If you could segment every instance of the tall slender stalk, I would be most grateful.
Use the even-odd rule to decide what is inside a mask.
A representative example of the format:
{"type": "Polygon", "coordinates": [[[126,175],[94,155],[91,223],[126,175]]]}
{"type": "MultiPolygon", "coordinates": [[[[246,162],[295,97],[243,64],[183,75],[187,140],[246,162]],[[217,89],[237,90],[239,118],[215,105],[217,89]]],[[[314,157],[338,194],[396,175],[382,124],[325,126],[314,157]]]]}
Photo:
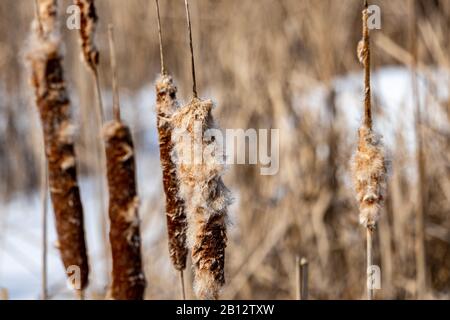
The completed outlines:
{"type": "Polygon", "coordinates": [[[191,66],[192,80],[193,86],[192,90],[193,94],[193,97],[196,98],[198,97],[197,88],[196,78],[195,69],[195,64],[194,53],[192,35],[191,19],[190,18],[189,4],[188,0],[185,0],[185,5],[187,21],[188,32],[189,38],[189,42],[191,58],[191,66]]]}
{"type": "Polygon", "coordinates": [[[410,1],[410,24],[411,36],[410,43],[411,47],[412,63],[411,68],[412,94],[414,107],[415,119],[416,149],[416,157],[418,174],[417,189],[417,203],[415,223],[415,251],[417,294],[419,299],[424,297],[427,289],[426,278],[426,260],[425,237],[424,227],[425,211],[426,184],[425,177],[425,168],[423,148],[423,142],[421,128],[421,115],[417,74],[418,53],[417,46],[417,23],[416,5],[415,1],[410,1]]]}
{"type": "Polygon", "coordinates": [[[373,129],[371,103],[370,74],[370,42],[368,22],[368,3],[364,0],[364,8],[362,12],[362,40],[359,42],[357,51],[359,60],[364,65],[364,116],[363,123],[358,132],[359,137],[357,150],[352,159],[352,177],[360,212],[360,223],[366,227],[366,238],[367,276],[367,297],[369,300],[373,299],[372,279],[373,249],[373,231],[379,218],[382,208],[386,191],[386,168],[383,147],[379,137],[374,133],[373,129]]]}
{"type": "Polygon", "coordinates": [[[42,263],[41,270],[42,279],[41,290],[41,296],[42,300],[48,300],[47,268],[48,254],[47,249],[48,245],[47,236],[47,217],[48,207],[47,205],[48,201],[47,197],[48,191],[48,185],[47,162],[44,154],[43,156],[41,168],[41,191],[42,215],[41,219],[42,231],[42,255],[41,259],[42,263]]]}

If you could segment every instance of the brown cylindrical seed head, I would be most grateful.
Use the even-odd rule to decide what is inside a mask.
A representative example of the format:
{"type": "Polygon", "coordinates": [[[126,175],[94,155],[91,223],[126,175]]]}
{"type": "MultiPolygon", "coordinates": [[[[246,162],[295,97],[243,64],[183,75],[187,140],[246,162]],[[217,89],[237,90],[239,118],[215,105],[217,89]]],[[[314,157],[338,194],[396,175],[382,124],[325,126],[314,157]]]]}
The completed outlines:
{"type": "Polygon", "coordinates": [[[82,48],[82,53],[84,60],[92,71],[95,71],[99,62],[99,52],[96,46],[94,41],[95,37],[96,26],[98,18],[95,7],[94,0],[74,0],[74,2],[80,9],[80,30],[79,28],[80,41],[82,48]]]}
{"type": "Polygon", "coordinates": [[[83,224],[83,210],[77,180],[77,172],[73,138],[74,128],[70,121],[70,103],[67,92],[62,64],[62,57],[59,52],[60,42],[56,28],[56,18],[57,8],[55,0],[38,0],[38,9],[43,30],[42,34],[35,23],[30,52],[27,57],[31,68],[31,83],[34,88],[35,98],[43,129],[45,152],[48,164],[49,185],[55,218],[60,253],[64,266],[68,272],[73,272],[73,267],[78,267],[80,272],[80,279],[73,284],[80,286],[73,289],[82,290],[87,286],[89,272],[83,224]]]}
{"type": "Polygon", "coordinates": [[[142,267],[140,229],[140,223],[138,213],[138,199],[136,185],[134,151],[131,134],[128,127],[117,121],[112,121],[104,125],[104,134],[106,147],[107,171],[109,194],[110,241],[113,261],[111,294],[113,299],[120,300],[139,300],[143,298],[146,283],[142,267]]]}
{"type": "Polygon", "coordinates": [[[176,95],[177,89],[173,83],[172,78],[168,75],[161,75],[156,83],[157,101],[157,124],[159,136],[160,156],[161,164],[162,168],[163,184],[166,197],[166,214],[168,234],[169,250],[170,256],[175,269],[180,271],[185,269],[187,252],[186,241],[186,230],[187,226],[184,202],[178,195],[179,189],[176,173],[176,167],[171,158],[173,146],[172,141],[172,128],[170,122],[172,115],[178,108],[178,104],[176,100],[176,95]]]}

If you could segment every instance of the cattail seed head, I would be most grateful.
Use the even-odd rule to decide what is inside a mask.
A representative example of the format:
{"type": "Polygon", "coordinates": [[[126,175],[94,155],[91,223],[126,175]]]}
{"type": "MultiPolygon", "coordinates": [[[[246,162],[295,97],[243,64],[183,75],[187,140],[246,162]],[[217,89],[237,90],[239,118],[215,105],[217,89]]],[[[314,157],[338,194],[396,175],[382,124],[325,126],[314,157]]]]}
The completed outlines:
{"type": "Polygon", "coordinates": [[[142,267],[141,250],[140,223],[138,213],[138,201],[135,172],[134,149],[131,134],[127,126],[118,121],[112,121],[104,125],[104,133],[106,149],[108,186],[110,197],[109,201],[110,235],[113,263],[113,279],[111,289],[111,295],[113,299],[122,300],[139,300],[143,298],[146,283],[142,267]]]}
{"type": "Polygon", "coordinates": [[[156,83],[157,101],[157,124],[159,136],[160,156],[163,178],[163,184],[166,197],[166,214],[170,257],[175,268],[180,271],[185,269],[187,252],[186,241],[186,230],[187,226],[184,202],[178,195],[179,187],[176,175],[176,167],[171,158],[173,146],[172,139],[172,128],[170,121],[173,114],[179,107],[176,98],[177,89],[173,83],[172,77],[166,74],[162,74],[156,83]]]}
{"type": "Polygon", "coordinates": [[[95,36],[96,26],[98,18],[95,7],[94,0],[74,0],[74,3],[79,7],[80,11],[80,30],[79,28],[80,41],[82,48],[82,53],[84,60],[88,66],[92,71],[95,71],[99,62],[99,52],[95,44],[94,38],[95,36]]]}
{"type": "Polygon", "coordinates": [[[34,89],[36,103],[40,116],[43,131],[46,159],[47,157],[49,186],[58,237],[58,246],[64,266],[68,271],[76,265],[80,270],[80,286],[73,289],[82,290],[87,286],[89,269],[84,233],[83,210],[77,180],[76,160],[73,139],[74,131],[70,116],[70,103],[64,78],[64,73],[60,51],[60,40],[57,28],[57,0],[37,0],[37,18],[33,25],[33,31],[29,51],[27,58],[30,66],[31,76],[31,83],[34,89]]]}
{"type": "Polygon", "coordinates": [[[367,227],[374,227],[379,218],[381,209],[384,201],[386,190],[386,168],[384,151],[380,139],[376,137],[372,130],[363,125],[359,130],[359,137],[357,150],[352,159],[352,177],[360,212],[360,223],[367,227]]]}
{"type": "Polygon", "coordinates": [[[176,112],[173,116],[172,121],[174,128],[173,136],[174,146],[173,158],[177,166],[177,175],[180,185],[180,196],[185,200],[186,212],[188,223],[188,245],[191,249],[195,275],[194,289],[197,296],[202,299],[217,299],[221,288],[225,282],[224,272],[225,250],[227,240],[226,233],[226,223],[228,206],[232,203],[230,193],[222,181],[222,176],[225,170],[223,151],[217,140],[205,133],[210,129],[216,129],[211,113],[213,105],[210,100],[204,101],[194,98],[190,103],[176,112]],[[190,156],[197,150],[209,150],[209,152],[203,152],[200,161],[194,161],[190,156]]]}

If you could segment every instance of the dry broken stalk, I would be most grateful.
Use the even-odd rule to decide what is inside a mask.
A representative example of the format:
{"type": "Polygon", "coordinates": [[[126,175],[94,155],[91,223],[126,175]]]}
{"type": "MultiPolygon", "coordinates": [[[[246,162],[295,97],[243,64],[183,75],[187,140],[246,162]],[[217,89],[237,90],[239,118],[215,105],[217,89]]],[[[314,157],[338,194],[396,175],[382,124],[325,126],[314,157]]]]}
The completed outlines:
{"type": "Polygon", "coordinates": [[[33,26],[30,52],[27,57],[31,68],[31,83],[34,89],[35,99],[39,112],[43,129],[45,152],[47,158],[49,187],[55,218],[58,237],[58,245],[63,263],[66,269],[75,266],[79,267],[81,277],[79,287],[73,288],[79,291],[84,290],[88,283],[88,275],[89,271],[83,224],[83,210],[77,180],[77,172],[73,138],[74,130],[70,117],[70,103],[63,74],[62,57],[60,50],[60,39],[57,24],[57,0],[37,0],[37,16],[33,26]]]}
{"type": "Polygon", "coordinates": [[[373,259],[372,252],[373,232],[380,215],[384,200],[386,188],[386,168],[385,163],[384,150],[379,137],[373,132],[372,123],[370,79],[370,43],[368,23],[368,5],[366,0],[362,14],[363,30],[363,38],[358,45],[358,57],[360,61],[364,66],[365,73],[364,80],[365,93],[364,106],[364,118],[363,123],[359,130],[358,146],[352,160],[352,178],[359,207],[359,211],[360,223],[367,228],[367,296],[370,301],[373,297],[373,291],[369,283],[372,279],[370,272],[373,259]]]}
{"type": "Polygon", "coordinates": [[[172,78],[166,71],[164,63],[159,5],[158,0],[155,0],[156,4],[158,21],[158,29],[160,46],[161,68],[161,74],[156,82],[157,104],[156,102],[157,120],[157,125],[159,137],[160,157],[163,180],[163,185],[166,198],[166,215],[170,258],[175,269],[179,271],[180,275],[182,298],[185,298],[183,275],[183,271],[186,267],[187,248],[186,245],[186,230],[187,226],[184,202],[179,196],[179,186],[176,174],[176,167],[171,158],[171,154],[173,149],[172,138],[172,127],[170,121],[173,114],[179,107],[176,97],[177,89],[173,82],[172,78]]]}
{"type": "MultiPolygon", "coordinates": [[[[110,239],[113,261],[111,295],[114,300],[139,300],[143,299],[146,283],[142,267],[140,227],[138,208],[139,203],[136,184],[135,153],[131,133],[128,127],[120,121],[118,109],[115,113],[115,119],[104,126],[104,134],[106,149],[108,186],[109,190],[109,197],[110,239]]],[[[109,31],[111,59],[114,77],[116,75],[113,34],[112,26],[110,26],[109,31]]],[[[115,100],[114,105],[119,109],[118,92],[114,92],[115,100]]],[[[117,79],[112,79],[115,83],[114,88],[118,91],[117,79]]]]}
{"type": "Polygon", "coordinates": [[[188,231],[187,235],[188,245],[191,250],[194,273],[194,291],[199,299],[218,299],[221,288],[225,282],[224,267],[225,263],[226,233],[226,223],[228,207],[231,201],[229,191],[225,186],[222,180],[225,168],[222,147],[214,137],[208,134],[212,129],[217,129],[211,113],[213,106],[212,100],[202,100],[197,98],[191,28],[188,1],[185,1],[191,56],[193,79],[193,99],[186,105],[175,112],[172,119],[174,129],[172,138],[174,145],[173,159],[177,167],[177,176],[180,188],[179,193],[184,200],[188,225],[188,231]]]}

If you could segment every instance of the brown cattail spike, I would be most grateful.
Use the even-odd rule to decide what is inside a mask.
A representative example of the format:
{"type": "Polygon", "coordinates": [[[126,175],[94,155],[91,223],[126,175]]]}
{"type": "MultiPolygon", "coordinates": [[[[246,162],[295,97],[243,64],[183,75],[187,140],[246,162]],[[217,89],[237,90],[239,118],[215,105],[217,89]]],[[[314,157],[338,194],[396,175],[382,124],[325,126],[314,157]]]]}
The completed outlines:
{"type": "Polygon", "coordinates": [[[177,166],[177,175],[180,186],[180,195],[185,200],[186,213],[188,221],[188,244],[192,251],[192,259],[195,275],[194,289],[197,296],[202,299],[217,299],[221,288],[225,281],[224,273],[225,253],[227,239],[226,234],[226,222],[228,206],[231,202],[230,193],[221,179],[225,169],[223,151],[217,140],[204,134],[210,129],[214,129],[215,125],[211,113],[213,105],[210,100],[203,101],[195,97],[190,103],[175,113],[172,120],[174,127],[173,137],[174,145],[173,159],[177,166]],[[198,158],[197,150],[210,150],[198,158]]]}
{"type": "Polygon", "coordinates": [[[191,66],[193,85],[193,94],[194,98],[198,98],[196,82],[195,66],[194,53],[192,35],[192,31],[190,15],[189,6],[188,0],[185,0],[186,15],[188,31],[191,59],[191,66]]]}
{"type": "Polygon", "coordinates": [[[95,35],[96,25],[98,19],[95,7],[94,0],[74,0],[75,4],[80,8],[80,40],[82,48],[82,52],[84,60],[91,70],[95,73],[99,62],[99,52],[96,47],[94,39],[95,35]]]}
{"type": "Polygon", "coordinates": [[[371,95],[370,72],[370,41],[368,23],[368,17],[369,15],[367,1],[365,1],[365,7],[363,11],[362,17],[363,21],[363,38],[362,60],[364,67],[364,82],[365,92],[364,103],[365,107],[364,120],[365,125],[369,128],[372,128],[371,100],[371,95]]]}
{"type": "Polygon", "coordinates": [[[44,136],[45,153],[47,158],[50,193],[54,212],[60,252],[66,270],[70,271],[75,267],[80,269],[80,281],[75,283],[77,290],[82,290],[88,285],[88,275],[89,271],[83,225],[83,210],[77,180],[77,173],[73,138],[74,130],[70,117],[70,102],[68,97],[62,64],[62,56],[60,52],[60,40],[57,25],[57,0],[37,0],[38,19],[34,25],[32,42],[30,52],[27,57],[31,68],[31,83],[34,88],[36,102],[40,115],[44,136]]]}
{"type": "Polygon", "coordinates": [[[143,298],[146,283],[142,267],[141,253],[140,224],[138,213],[138,198],[136,188],[134,149],[130,131],[125,125],[117,121],[112,121],[104,125],[104,134],[106,147],[107,171],[109,194],[110,239],[113,262],[111,295],[114,300],[139,300],[143,298]]]}
{"type": "Polygon", "coordinates": [[[175,268],[180,271],[185,269],[187,252],[186,243],[186,216],[184,206],[184,202],[178,195],[179,187],[176,175],[176,167],[171,158],[173,146],[172,139],[172,128],[169,121],[174,113],[179,107],[176,98],[177,89],[173,83],[172,78],[168,75],[161,75],[156,84],[157,100],[157,124],[159,136],[160,155],[163,177],[163,184],[166,197],[166,211],[169,245],[169,250],[172,262],[175,268]]]}

